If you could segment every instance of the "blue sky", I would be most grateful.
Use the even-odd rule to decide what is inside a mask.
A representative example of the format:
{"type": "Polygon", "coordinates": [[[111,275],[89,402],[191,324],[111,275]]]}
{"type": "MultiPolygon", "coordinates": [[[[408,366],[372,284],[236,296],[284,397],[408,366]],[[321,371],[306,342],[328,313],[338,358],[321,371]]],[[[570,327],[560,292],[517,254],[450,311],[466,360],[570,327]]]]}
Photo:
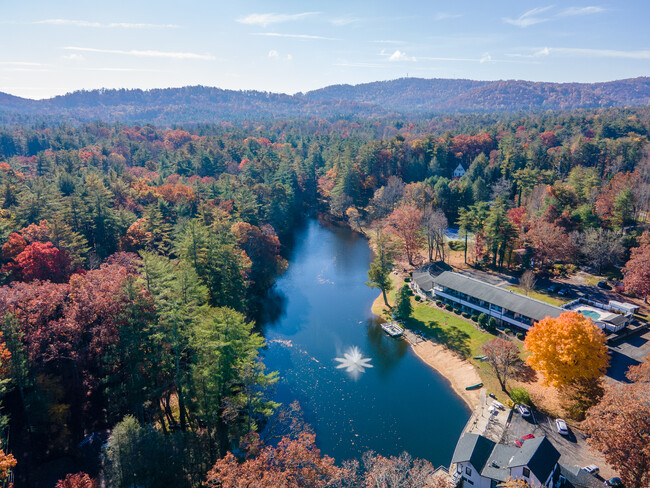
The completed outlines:
{"type": "Polygon", "coordinates": [[[650,0],[610,0],[606,3],[459,0],[455,2],[427,1],[237,1],[161,0],[64,1],[0,0],[0,91],[30,98],[44,98],[80,89],[109,88],[152,88],[201,84],[231,89],[250,89],[292,93],[340,83],[352,84],[410,76],[430,78],[511,79],[568,82],[592,82],[650,75],[650,0]]]}

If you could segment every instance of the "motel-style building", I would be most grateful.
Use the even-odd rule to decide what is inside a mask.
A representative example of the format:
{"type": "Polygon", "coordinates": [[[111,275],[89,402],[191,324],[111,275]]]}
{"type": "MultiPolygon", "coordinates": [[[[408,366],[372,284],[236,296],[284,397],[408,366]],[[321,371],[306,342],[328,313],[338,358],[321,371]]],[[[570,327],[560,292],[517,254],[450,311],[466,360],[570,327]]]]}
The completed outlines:
{"type": "Polygon", "coordinates": [[[436,299],[475,316],[484,313],[495,318],[501,324],[508,327],[512,326],[520,329],[527,330],[535,323],[548,316],[557,317],[567,310],[481,281],[462,274],[446,271],[434,276],[427,271],[413,273],[413,286],[416,291],[432,299],[436,299]]]}

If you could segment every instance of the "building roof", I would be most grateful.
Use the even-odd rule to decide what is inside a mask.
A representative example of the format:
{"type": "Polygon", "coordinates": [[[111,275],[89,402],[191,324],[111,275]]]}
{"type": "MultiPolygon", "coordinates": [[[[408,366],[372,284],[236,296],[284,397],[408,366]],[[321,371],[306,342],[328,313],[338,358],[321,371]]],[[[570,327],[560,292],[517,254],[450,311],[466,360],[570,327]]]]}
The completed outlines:
{"type": "Polygon", "coordinates": [[[560,465],[560,471],[567,481],[566,488],[599,488],[603,486],[602,482],[599,479],[583,470],[580,466],[568,466],[560,465]]]}
{"type": "Polygon", "coordinates": [[[516,447],[501,444],[497,444],[494,448],[481,474],[482,476],[501,481],[505,481],[510,477],[509,464],[509,460],[515,455],[518,450],[516,447]]]}
{"type": "Polygon", "coordinates": [[[437,261],[428,264],[414,271],[412,276],[413,280],[418,286],[418,287],[424,291],[430,291],[433,287],[433,278],[439,276],[443,272],[452,270],[451,266],[441,261],[437,261]]]}
{"type": "Polygon", "coordinates": [[[543,483],[548,479],[557,463],[560,458],[560,454],[545,436],[526,440],[509,462],[509,467],[527,466],[534,475],[543,483]]]}
{"type": "Polygon", "coordinates": [[[565,310],[549,304],[475,279],[467,276],[452,272],[447,271],[434,278],[433,282],[498,306],[538,321],[548,316],[553,317],[557,317],[562,314],[565,310]]]}
{"type": "Polygon", "coordinates": [[[475,469],[481,473],[496,443],[489,439],[480,435],[471,433],[466,433],[460,437],[452,457],[452,463],[470,462],[475,469]]]}

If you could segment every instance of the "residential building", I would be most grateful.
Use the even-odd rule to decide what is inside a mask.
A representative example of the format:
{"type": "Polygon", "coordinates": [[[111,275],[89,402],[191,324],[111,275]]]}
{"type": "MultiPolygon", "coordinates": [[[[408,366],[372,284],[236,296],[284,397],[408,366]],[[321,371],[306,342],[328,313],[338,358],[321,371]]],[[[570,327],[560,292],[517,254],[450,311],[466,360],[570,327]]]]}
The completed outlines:
{"type": "Polygon", "coordinates": [[[453,178],[459,178],[465,175],[467,173],[466,172],[464,168],[460,162],[453,173],[453,178]]]}
{"type": "Polygon", "coordinates": [[[466,488],[496,488],[500,483],[509,479],[522,479],[528,482],[531,486],[542,487],[551,487],[560,477],[559,453],[546,437],[539,437],[526,440],[520,448],[497,443],[481,435],[471,433],[467,433],[462,435],[457,444],[453,455],[450,473],[455,473],[460,482],[459,486],[466,488]]]}

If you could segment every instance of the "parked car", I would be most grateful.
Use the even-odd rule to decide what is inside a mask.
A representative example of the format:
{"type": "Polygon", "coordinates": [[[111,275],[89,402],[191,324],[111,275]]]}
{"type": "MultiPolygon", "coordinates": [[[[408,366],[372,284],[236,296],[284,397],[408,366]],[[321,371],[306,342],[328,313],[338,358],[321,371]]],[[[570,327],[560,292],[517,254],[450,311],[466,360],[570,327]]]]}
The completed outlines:
{"type": "Polygon", "coordinates": [[[529,434],[524,436],[519,439],[515,440],[515,442],[514,442],[517,447],[521,447],[526,440],[534,438],[534,436],[533,434],[529,434]]]}
{"type": "Polygon", "coordinates": [[[560,296],[566,297],[571,296],[572,293],[570,289],[564,288],[563,288],[559,290],[557,294],[560,296]]]}
{"type": "Polygon", "coordinates": [[[605,289],[610,290],[611,288],[611,286],[604,280],[597,282],[597,286],[602,289],[605,289]]]}
{"type": "Polygon", "coordinates": [[[548,291],[554,293],[558,289],[559,285],[555,284],[552,284],[552,285],[548,287],[548,291]]]}
{"type": "Polygon", "coordinates": [[[556,420],[556,425],[558,433],[562,435],[568,435],[569,433],[568,427],[565,421],[565,420],[559,418],[557,419],[556,420]]]}
{"type": "Polygon", "coordinates": [[[527,406],[520,404],[517,407],[517,409],[522,416],[523,417],[529,417],[531,416],[531,412],[530,410],[527,406]]]}
{"type": "Polygon", "coordinates": [[[604,486],[609,487],[620,488],[624,488],[624,485],[619,477],[614,477],[604,482],[604,486]]]}
{"type": "Polygon", "coordinates": [[[599,473],[599,468],[595,464],[591,464],[582,468],[583,470],[592,475],[595,476],[599,473]]]}

